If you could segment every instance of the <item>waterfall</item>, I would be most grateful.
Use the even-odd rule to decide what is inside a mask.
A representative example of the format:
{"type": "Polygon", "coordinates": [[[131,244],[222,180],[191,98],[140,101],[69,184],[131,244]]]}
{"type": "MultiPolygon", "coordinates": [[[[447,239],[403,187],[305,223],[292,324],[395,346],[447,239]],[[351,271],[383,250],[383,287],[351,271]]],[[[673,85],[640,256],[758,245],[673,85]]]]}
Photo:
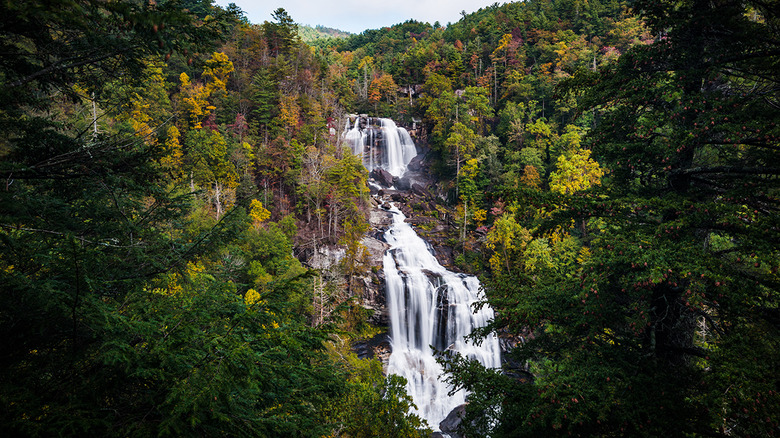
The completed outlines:
{"type": "Polygon", "coordinates": [[[365,127],[361,129],[361,118],[357,115],[354,124],[351,128],[348,118],[343,136],[344,143],[357,155],[361,156],[364,166],[370,171],[376,168],[384,169],[394,176],[402,177],[406,170],[406,166],[417,153],[414,143],[406,129],[398,127],[393,120],[384,118],[377,119],[365,118],[365,127]]]}
{"type": "Polygon", "coordinates": [[[382,131],[385,138],[385,144],[387,161],[386,168],[393,176],[402,176],[406,169],[406,166],[409,162],[416,154],[416,149],[407,131],[403,128],[398,128],[393,120],[389,119],[380,119],[382,131]],[[402,141],[402,133],[401,129],[403,129],[406,138],[402,141]]]}
{"type": "Polygon", "coordinates": [[[403,160],[404,166],[408,165],[411,160],[417,155],[417,151],[414,143],[409,133],[406,129],[402,127],[397,127],[401,144],[401,148],[403,149],[403,160]]]}
{"type": "Polygon", "coordinates": [[[407,390],[418,407],[417,412],[433,429],[456,407],[464,403],[466,394],[462,390],[452,396],[448,395],[450,387],[439,379],[444,370],[435,360],[431,346],[439,350],[456,350],[466,357],[478,359],[485,366],[495,368],[500,367],[500,347],[496,336],[490,336],[478,346],[465,342],[463,337],[477,327],[485,326],[493,316],[493,310],[486,306],[474,314],[472,304],[480,299],[480,285],[476,277],[450,272],[440,265],[426,242],[418,236],[409,224],[405,223],[405,216],[396,207],[392,207],[393,224],[385,234],[385,239],[391,246],[384,256],[387,302],[391,323],[392,351],[388,366],[388,373],[401,375],[407,379],[407,390]]]}
{"type": "Polygon", "coordinates": [[[359,155],[363,153],[364,147],[364,137],[359,128],[359,123],[360,119],[358,116],[355,120],[354,126],[350,129],[349,126],[349,117],[347,120],[345,129],[344,134],[344,140],[347,144],[352,150],[355,155],[359,155]]]}

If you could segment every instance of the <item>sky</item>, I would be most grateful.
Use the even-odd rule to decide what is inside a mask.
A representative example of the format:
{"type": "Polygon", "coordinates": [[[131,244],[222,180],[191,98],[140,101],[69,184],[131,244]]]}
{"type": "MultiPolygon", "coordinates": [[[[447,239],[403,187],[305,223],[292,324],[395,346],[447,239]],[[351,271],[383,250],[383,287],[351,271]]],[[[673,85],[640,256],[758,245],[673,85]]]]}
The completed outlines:
{"type": "Polygon", "coordinates": [[[457,22],[461,17],[461,11],[472,13],[483,7],[489,6],[497,2],[502,5],[505,1],[491,0],[345,0],[338,1],[327,0],[218,0],[214,2],[224,7],[233,2],[244,11],[250,22],[260,24],[266,21],[273,21],[272,12],[280,7],[284,8],[292,19],[298,24],[314,26],[319,25],[359,34],[366,29],[377,29],[406,21],[412,19],[433,24],[437,21],[443,26],[457,22]]]}

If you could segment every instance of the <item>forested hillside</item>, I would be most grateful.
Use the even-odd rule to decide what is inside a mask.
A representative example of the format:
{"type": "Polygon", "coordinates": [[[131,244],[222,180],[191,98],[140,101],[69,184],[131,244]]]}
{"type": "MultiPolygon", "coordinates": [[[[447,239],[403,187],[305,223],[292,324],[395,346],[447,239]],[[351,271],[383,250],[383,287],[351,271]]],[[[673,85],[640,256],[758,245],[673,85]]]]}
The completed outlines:
{"type": "Polygon", "coordinates": [[[412,414],[402,378],[385,375],[378,359],[358,359],[350,346],[387,329],[372,325],[361,278],[379,278],[360,241],[369,230],[368,172],[342,138],[350,113],[391,118],[409,127],[437,182],[429,187],[437,206],[413,209],[418,217],[442,223],[457,269],[479,275],[496,318],[473,338],[496,332],[505,346],[504,369],[488,369],[453,353],[440,354],[453,387],[470,390],[462,436],[775,436],[780,434],[779,184],[780,134],[780,4],[775,0],[531,0],[486,7],[448,26],[413,21],[345,37],[309,39],[282,7],[263,23],[250,23],[235,5],[222,9],[209,1],[57,1],[0,5],[0,131],[0,338],[0,434],[7,436],[253,436],[428,437],[437,427],[412,414]],[[340,262],[325,269],[310,260],[325,249],[343,250],[340,262]]]}
{"type": "Polygon", "coordinates": [[[299,25],[299,33],[300,37],[303,42],[310,43],[321,39],[336,38],[343,38],[348,37],[351,33],[319,25],[312,27],[311,26],[299,25]]]}

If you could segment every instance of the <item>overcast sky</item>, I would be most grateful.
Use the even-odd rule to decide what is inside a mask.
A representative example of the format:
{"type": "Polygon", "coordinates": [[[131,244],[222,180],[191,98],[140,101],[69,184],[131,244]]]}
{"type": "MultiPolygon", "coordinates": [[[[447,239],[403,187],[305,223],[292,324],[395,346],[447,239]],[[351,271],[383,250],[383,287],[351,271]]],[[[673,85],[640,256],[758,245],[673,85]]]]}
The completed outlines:
{"type": "MultiPolygon", "coordinates": [[[[495,4],[497,0],[345,0],[338,1],[324,0],[215,0],[218,5],[225,6],[231,2],[237,4],[245,13],[250,22],[257,24],[267,21],[273,21],[271,13],[282,6],[296,23],[313,26],[320,25],[355,33],[359,33],[368,29],[376,29],[413,19],[432,24],[437,21],[443,26],[456,22],[461,18],[461,11],[473,12],[483,7],[495,4]]],[[[506,1],[498,1],[501,5],[506,1]]]]}

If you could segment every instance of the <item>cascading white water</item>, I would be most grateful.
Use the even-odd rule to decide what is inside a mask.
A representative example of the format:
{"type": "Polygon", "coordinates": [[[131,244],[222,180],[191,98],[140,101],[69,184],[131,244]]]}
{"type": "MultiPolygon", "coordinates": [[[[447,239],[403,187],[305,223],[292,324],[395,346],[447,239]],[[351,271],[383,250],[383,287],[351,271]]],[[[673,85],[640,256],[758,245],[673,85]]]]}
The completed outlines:
{"type": "Polygon", "coordinates": [[[386,170],[395,176],[402,176],[406,169],[407,164],[416,154],[416,149],[407,131],[403,128],[398,128],[394,121],[390,119],[380,119],[385,142],[387,161],[387,166],[386,170]],[[406,141],[402,140],[401,129],[406,135],[406,141]]]}
{"type": "Polygon", "coordinates": [[[364,136],[361,132],[359,128],[359,123],[360,119],[358,116],[355,120],[354,125],[350,130],[349,125],[349,119],[347,119],[344,134],[344,140],[349,146],[352,150],[355,155],[362,155],[364,147],[364,136]]]}
{"type": "Polygon", "coordinates": [[[342,139],[355,154],[361,156],[364,166],[370,171],[376,168],[383,168],[394,176],[402,177],[406,170],[406,166],[417,153],[414,143],[406,129],[397,127],[393,120],[380,118],[378,126],[373,126],[371,118],[366,118],[364,130],[360,126],[360,117],[356,117],[354,124],[350,129],[350,123],[348,118],[342,139]]]}
{"type": "Polygon", "coordinates": [[[407,391],[412,397],[418,408],[417,412],[435,430],[440,422],[456,407],[465,402],[465,394],[462,390],[452,396],[448,395],[450,387],[439,379],[444,370],[435,360],[431,346],[439,350],[454,350],[469,358],[475,358],[487,367],[496,368],[500,366],[500,347],[496,336],[490,336],[478,346],[465,342],[464,337],[478,327],[484,326],[493,316],[493,310],[486,305],[474,314],[472,304],[480,299],[480,284],[475,277],[451,272],[439,264],[425,241],[418,236],[409,224],[405,223],[405,216],[396,207],[392,207],[393,224],[384,235],[391,247],[385,254],[383,263],[386,280],[388,309],[391,321],[392,351],[388,366],[388,373],[399,374],[407,379],[407,391]]]}
{"type": "Polygon", "coordinates": [[[404,166],[407,166],[412,159],[417,155],[417,151],[414,143],[409,133],[406,129],[402,127],[397,127],[401,144],[401,148],[403,149],[403,158],[404,166]]]}

